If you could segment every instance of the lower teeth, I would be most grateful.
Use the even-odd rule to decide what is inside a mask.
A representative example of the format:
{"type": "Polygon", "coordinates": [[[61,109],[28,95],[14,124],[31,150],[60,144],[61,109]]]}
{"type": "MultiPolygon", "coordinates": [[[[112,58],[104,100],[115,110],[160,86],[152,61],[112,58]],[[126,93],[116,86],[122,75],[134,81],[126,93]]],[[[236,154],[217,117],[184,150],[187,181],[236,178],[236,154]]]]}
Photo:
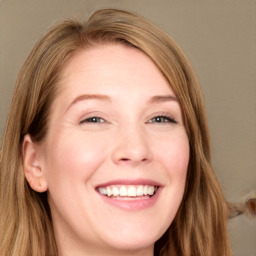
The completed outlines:
{"type": "Polygon", "coordinates": [[[112,196],[104,195],[107,197],[111,198],[115,198],[130,199],[134,199],[139,198],[137,199],[146,198],[150,198],[154,196],[156,192],[156,190],[153,195],[149,195],[135,196],[119,196],[121,195],[116,196],[110,195],[112,196]]]}

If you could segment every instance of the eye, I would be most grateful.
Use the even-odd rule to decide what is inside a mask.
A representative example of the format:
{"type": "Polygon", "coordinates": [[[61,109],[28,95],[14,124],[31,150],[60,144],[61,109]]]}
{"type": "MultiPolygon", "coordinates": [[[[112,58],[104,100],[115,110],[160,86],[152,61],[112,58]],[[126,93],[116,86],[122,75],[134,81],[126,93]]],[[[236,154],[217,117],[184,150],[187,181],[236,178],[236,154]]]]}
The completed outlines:
{"type": "Polygon", "coordinates": [[[148,123],[177,123],[174,119],[168,116],[162,115],[158,115],[160,116],[157,116],[149,120],[148,123]]]}
{"type": "Polygon", "coordinates": [[[106,122],[103,118],[95,116],[94,117],[90,117],[82,120],[82,122],[81,120],[79,124],[88,123],[104,123],[106,122]]]}

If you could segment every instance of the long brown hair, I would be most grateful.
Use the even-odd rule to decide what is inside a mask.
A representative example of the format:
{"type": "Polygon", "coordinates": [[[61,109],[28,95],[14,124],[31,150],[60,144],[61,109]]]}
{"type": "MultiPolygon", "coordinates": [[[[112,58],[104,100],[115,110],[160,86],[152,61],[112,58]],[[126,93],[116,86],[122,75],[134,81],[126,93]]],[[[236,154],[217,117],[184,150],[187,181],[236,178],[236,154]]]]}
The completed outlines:
{"type": "Polygon", "coordinates": [[[35,256],[58,255],[51,216],[46,193],[38,193],[32,190],[25,179],[22,163],[22,143],[25,135],[30,134],[35,142],[39,142],[43,140],[47,132],[47,126],[51,105],[58,92],[58,80],[63,67],[74,54],[80,49],[108,43],[125,43],[137,48],[149,56],[168,81],[180,103],[183,113],[184,121],[190,144],[190,159],[185,194],[177,215],[169,228],[155,245],[155,255],[169,255],[172,249],[180,256],[231,256],[231,251],[228,239],[226,223],[227,215],[227,206],[219,184],[212,169],[209,137],[204,103],[200,87],[192,68],[189,62],[179,47],[167,34],[145,19],[137,15],[124,11],[107,9],[97,11],[84,23],[71,20],[64,21],[53,28],[37,43],[25,63],[18,77],[1,149],[0,164],[0,254],[11,256],[35,256]]]}

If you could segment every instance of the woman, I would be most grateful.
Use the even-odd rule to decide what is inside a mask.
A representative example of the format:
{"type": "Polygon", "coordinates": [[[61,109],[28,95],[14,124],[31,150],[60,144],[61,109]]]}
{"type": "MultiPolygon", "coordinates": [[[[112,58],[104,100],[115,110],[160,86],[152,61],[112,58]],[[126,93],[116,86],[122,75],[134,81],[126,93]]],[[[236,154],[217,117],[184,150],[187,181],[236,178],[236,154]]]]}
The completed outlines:
{"type": "Polygon", "coordinates": [[[23,66],[17,82],[1,150],[1,227],[1,255],[162,255],[231,256],[226,226],[227,206],[211,165],[209,138],[204,105],[201,90],[189,62],[176,44],[166,34],[142,17],[123,11],[108,9],[96,11],[84,24],[74,21],[66,21],[56,26],[39,41],[23,66]]]}

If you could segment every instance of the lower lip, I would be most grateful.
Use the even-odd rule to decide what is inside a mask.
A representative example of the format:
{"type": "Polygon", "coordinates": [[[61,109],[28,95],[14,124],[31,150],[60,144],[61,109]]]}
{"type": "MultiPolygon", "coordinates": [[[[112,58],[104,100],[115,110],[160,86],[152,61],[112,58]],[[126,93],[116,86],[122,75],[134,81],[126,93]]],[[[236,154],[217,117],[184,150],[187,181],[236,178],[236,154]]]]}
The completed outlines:
{"type": "Polygon", "coordinates": [[[136,211],[145,209],[153,206],[157,201],[161,192],[161,188],[158,188],[154,195],[152,197],[148,198],[136,198],[135,200],[129,199],[130,200],[125,199],[109,197],[103,195],[99,193],[100,197],[107,203],[119,208],[130,211],[136,211]]]}

